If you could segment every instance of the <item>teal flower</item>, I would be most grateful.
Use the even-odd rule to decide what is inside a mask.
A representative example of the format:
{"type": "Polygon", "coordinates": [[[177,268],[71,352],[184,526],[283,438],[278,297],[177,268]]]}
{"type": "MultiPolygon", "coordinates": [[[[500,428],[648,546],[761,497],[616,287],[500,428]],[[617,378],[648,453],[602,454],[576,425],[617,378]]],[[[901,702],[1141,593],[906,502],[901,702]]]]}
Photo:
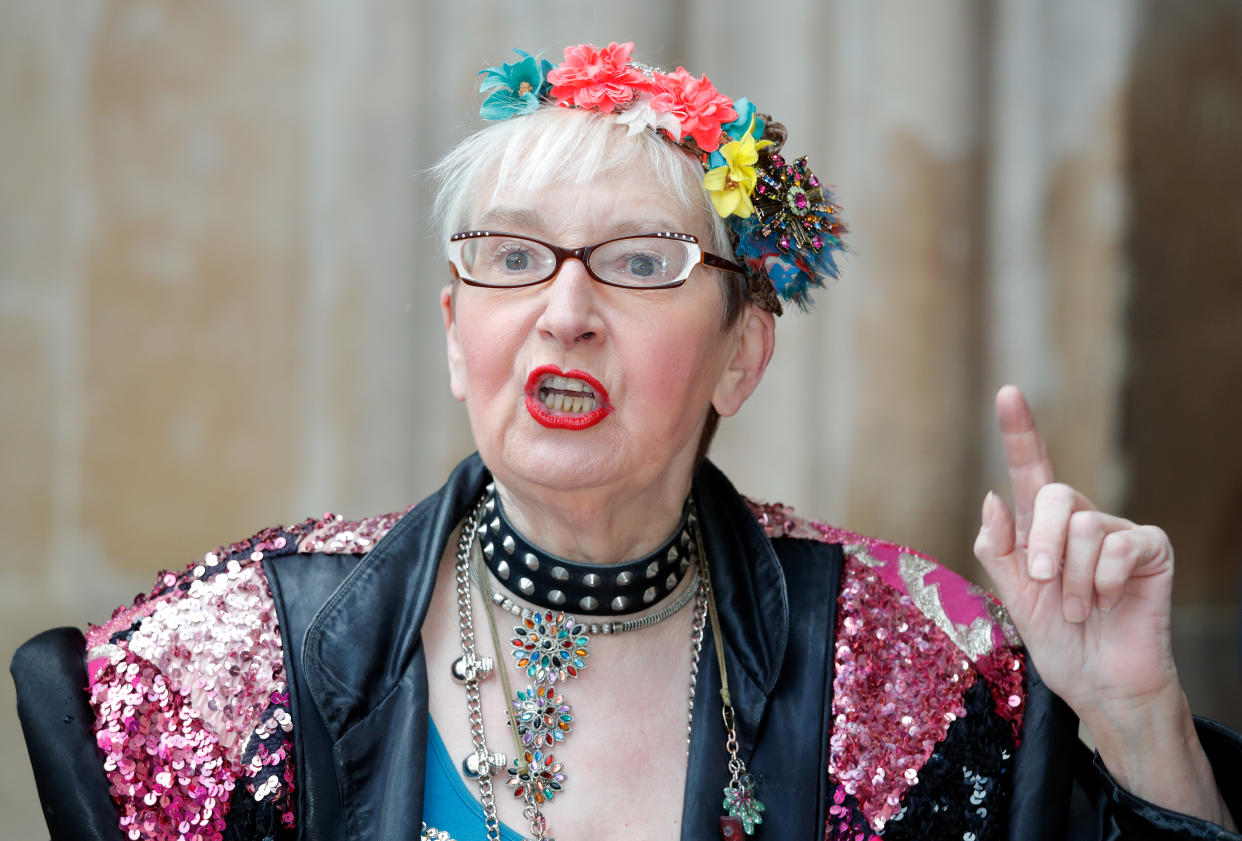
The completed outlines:
{"type": "Polygon", "coordinates": [[[550,85],[546,80],[546,74],[552,70],[552,63],[546,59],[540,60],[522,50],[514,49],[520,57],[519,61],[485,69],[478,72],[485,77],[480,84],[479,91],[493,91],[482,103],[479,114],[486,120],[502,120],[520,114],[530,113],[539,107],[540,100],[548,96],[550,85]]]}
{"type": "MultiPolygon", "coordinates": [[[[756,113],[756,106],[745,97],[733,101],[733,106],[738,115],[737,120],[721,125],[721,131],[736,141],[740,141],[748,134],[758,140],[762,139],[765,128],[765,123],[756,113]],[[751,122],[752,118],[754,123],[752,128],[751,122]]],[[[711,152],[708,164],[709,168],[713,168],[726,165],[725,159],[719,151],[711,152]]]]}

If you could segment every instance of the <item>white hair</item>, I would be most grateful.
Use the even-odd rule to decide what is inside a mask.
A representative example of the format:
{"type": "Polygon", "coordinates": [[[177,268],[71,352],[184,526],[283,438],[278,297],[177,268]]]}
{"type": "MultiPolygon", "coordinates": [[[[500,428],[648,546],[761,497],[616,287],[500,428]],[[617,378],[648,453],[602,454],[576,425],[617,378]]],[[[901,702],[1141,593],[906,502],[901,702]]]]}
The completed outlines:
{"type": "Polygon", "coordinates": [[[446,253],[450,235],[468,226],[483,184],[489,184],[492,197],[503,190],[535,192],[556,184],[587,185],[602,174],[628,167],[646,167],[654,172],[660,184],[668,185],[669,195],[690,213],[700,219],[713,240],[706,249],[731,259],[732,253],[727,226],[715,211],[703,184],[703,167],[690,153],[648,128],[631,136],[615,119],[616,115],[548,104],[528,114],[493,123],[462,140],[430,170],[438,187],[433,209],[446,253]]]}

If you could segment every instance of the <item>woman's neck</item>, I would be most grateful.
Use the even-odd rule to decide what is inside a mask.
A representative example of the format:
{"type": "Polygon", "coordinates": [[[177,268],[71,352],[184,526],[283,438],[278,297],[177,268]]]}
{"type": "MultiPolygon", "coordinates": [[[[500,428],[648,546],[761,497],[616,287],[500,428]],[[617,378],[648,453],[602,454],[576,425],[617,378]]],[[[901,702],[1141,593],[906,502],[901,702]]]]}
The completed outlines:
{"type": "Polygon", "coordinates": [[[547,492],[541,489],[523,493],[497,480],[497,491],[507,519],[520,534],[543,551],[565,559],[584,563],[611,564],[632,560],[648,554],[667,540],[679,526],[689,491],[689,481],[682,487],[650,490],[629,495],[612,491],[547,492]]]}

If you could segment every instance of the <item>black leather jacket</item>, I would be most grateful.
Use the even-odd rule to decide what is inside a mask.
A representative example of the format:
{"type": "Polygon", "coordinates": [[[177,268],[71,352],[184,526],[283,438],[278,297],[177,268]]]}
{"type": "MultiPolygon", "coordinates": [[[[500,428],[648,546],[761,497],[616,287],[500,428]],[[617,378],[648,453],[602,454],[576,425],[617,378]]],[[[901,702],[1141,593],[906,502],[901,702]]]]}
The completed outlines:
{"type": "MultiPolygon", "coordinates": [[[[429,684],[420,634],[444,547],[489,478],[477,455],[460,464],[443,488],[404,516],[367,555],[288,555],[263,559],[282,631],[294,722],[299,837],[305,839],[416,839],[421,826],[429,684]]],[[[697,473],[694,492],[718,605],[743,758],[759,783],[759,795],[767,806],[757,838],[822,840],[833,792],[827,769],[832,720],[834,630],[843,556],[841,545],[789,538],[769,539],[742,498],[715,467],[706,462],[697,473]]],[[[1029,668],[1021,747],[1012,761],[1006,837],[1011,839],[1240,838],[1211,825],[1139,802],[1117,787],[1076,739],[1076,719],[1029,668]]],[[[91,778],[91,745],[83,747],[81,730],[91,718],[77,681],[57,677],[57,663],[72,672],[72,644],[50,632],[21,648],[14,660],[21,711],[42,800],[54,838],[121,838],[106,794],[81,781],[91,778]],[[51,692],[58,703],[31,697],[51,692]]],[[[729,782],[718,695],[714,690],[696,694],[682,833],[684,841],[717,839],[722,788],[729,782]]],[[[1229,805],[1242,814],[1242,742],[1222,727],[1201,721],[1200,734],[1229,805]]],[[[720,685],[715,657],[702,658],[699,687],[720,685]]],[[[704,650],[713,650],[709,627],[704,650]]]]}

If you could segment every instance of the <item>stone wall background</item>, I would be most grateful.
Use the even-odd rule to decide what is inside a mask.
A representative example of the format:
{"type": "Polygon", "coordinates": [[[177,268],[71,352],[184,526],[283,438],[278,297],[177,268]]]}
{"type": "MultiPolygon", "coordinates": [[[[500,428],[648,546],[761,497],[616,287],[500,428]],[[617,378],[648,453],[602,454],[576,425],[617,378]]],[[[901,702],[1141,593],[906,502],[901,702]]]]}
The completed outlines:
{"type": "MultiPolygon", "coordinates": [[[[1242,727],[1235,633],[1242,530],[1242,155],[1242,6],[1231,0],[1022,0],[870,3],[779,0],[761,6],[722,0],[593,5],[571,0],[159,4],[153,0],[0,0],[0,575],[0,648],[7,651],[46,626],[98,621],[149,583],[154,572],[269,524],[331,510],[354,516],[402,507],[430,492],[471,447],[462,411],[448,395],[435,297],[445,275],[427,230],[428,184],[419,174],[478,121],[474,72],[520,46],[556,57],[564,43],[634,40],[646,61],[708,72],[721,91],[753,98],[788,125],[791,142],[836,189],[853,231],[842,282],[819,295],[815,313],[782,319],[776,361],[754,400],[723,427],[713,455],[748,493],[924,548],[978,578],[970,548],[984,491],[1006,487],[989,405],[999,384],[1018,381],[1030,395],[1063,477],[1104,506],[1168,529],[1180,554],[1175,616],[1182,673],[1196,709],[1242,727]]],[[[43,831],[6,680],[0,689],[0,837],[33,838],[43,831]]]]}

